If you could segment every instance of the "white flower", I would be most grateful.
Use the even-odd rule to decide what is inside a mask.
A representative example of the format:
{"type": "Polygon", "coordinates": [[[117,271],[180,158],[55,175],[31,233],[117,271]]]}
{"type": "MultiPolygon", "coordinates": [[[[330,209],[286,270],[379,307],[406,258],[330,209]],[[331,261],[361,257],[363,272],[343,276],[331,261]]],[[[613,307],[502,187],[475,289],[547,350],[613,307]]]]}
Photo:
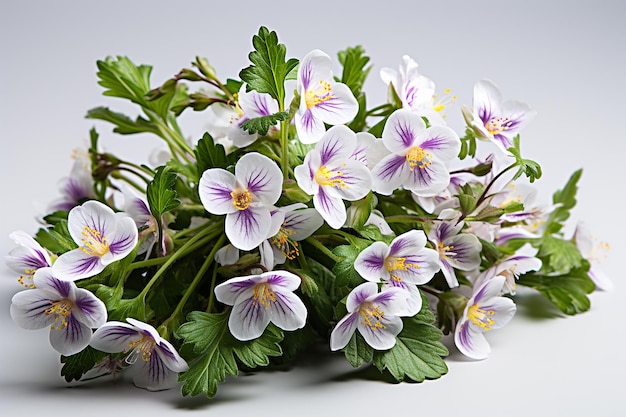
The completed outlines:
{"type": "Polygon", "coordinates": [[[125,362],[131,366],[127,371],[132,373],[135,385],[152,391],[168,389],[176,385],[178,373],[186,371],[188,367],[186,361],[182,359],[171,343],[161,337],[154,327],[133,318],[126,318],[127,323],[114,321],[106,323],[96,330],[90,343],[92,347],[103,352],[112,353],[125,352],[125,362]]]}
{"type": "Polygon", "coordinates": [[[347,213],[343,200],[354,201],[366,196],[371,188],[371,175],[369,169],[360,161],[353,159],[357,146],[357,138],[355,133],[345,126],[340,125],[330,128],[316,145],[306,156],[303,164],[298,166],[294,170],[294,175],[299,186],[306,193],[314,196],[313,200],[314,206],[328,224],[333,228],[338,229],[346,223],[347,213]]]}
{"type": "Polygon", "coordinates": [[[407,292],[399,288],[387,288],[379,293],[377,284],[372,282],[366,282],[354,288],[347,297],[346,304],[348,314],[339,321],[333,330],[330,337],[330,348],[334,351],[344,348],[349,342],[356,329],[371,347],[377,350],[389,350],[396,344],[396,336],[401,332],[403,325],[400,315],[402,311],[406,309],[407,292]]]}
{"type": "Polygon", "coordinates": [[[28,234],[22,231],[17,231],[10,234],[9,236],[18,246],[10,251],[6,258],[7,266],[15,272],[21,274],[18,280],[19,283],[28,288],[34,288],[33,277],[38,269],[51,266],[52,263],[48,251],[44,248],[28,234]]]}
{"type": "Polygon", "coordinates": [[[222,303],[233,306],[230,315],[228,325],[232,335],[237,339],[243,341],[255,339],[262,335],[270,321],[283,330],[291,331],[302,328],[306,323],[307,311],[302,301],[293,293],[300,284],[300,278],[294,274],[284,271],[271,271],[260,274],[233,278],[219,285],[215,289],[216,298],[222,303]]]}
{"type": "Polygon", "coordinates": [[[235,174],[220,168],[207,169],[203,174],[199,182],[199,194],[202,204],[209,213],[220,215],[226,214],[225,229],[226,235],[232,244],[240,250],[250,250],[260,245],[268,236],[271,225],[270,209],[276,203],[282,192],[282,174],[278,166],[269,158],[258,153],[248,153],[241,157],[235,167],[235,174]]]}
{"type": "Polygon", "coordinates": [[[489,354],[491,349],[483,333],[491,330],[500,328],[507,324],[515,314],[516,306],[511,299],[500,296],[505,277],[497,276],[488,280],[478,287],[468,302],[456,327],[454,337],[455,344],[461,353],[473,359],[485,359],[489,354]]]}
{"type": "Polygon", "coordinates": [[[54,277],[52,268],[46,267],[38,270],[35,274],[33,281],[36,288],[25,290],[14,295],[12,299],[11,310],[11,316],[16,323],[25,329],[39,329],[50,326],[50,342],[53,348],[63,355],[68,356],[79,352],[87,346],[92,336],[92,329],[100,326],[106,321],[107,315],[104,303],[87,290],[79,288],[72,282],[64,281],[54,277]]]}
{"type": "Polygon", "coordinates": [[[609,243],[599,241],[593,237],[587,225],[583,222],[579,222],[576,227],[574,234],[573,239],[582,256],[590,262],[589,276],[595,284],[597,289],[603,291],[613,291],[614,285],[610,278],[598,267],[603,257],[605,257],[609,249],[609,243]]]}
{"type": "Polygon", "coordinates": [[[297,91],[301,98],[300,106],[294,117],[298,137],[302,143],[314,143],[320,140],[326,130],[325,124],[340,125],[351,121],[356,115],[358,111],[358,104],[356,99],[349,88],[343,83],[335,82],[332,73],[330,56],[319,50],[312,50],[301,61],[297,77],[297,91]]]}
{"type": "Polygon", "coordinates": [[[103,271],[106,266],[127,256],[136,246],[138,238],[138,231],[133,219],[124,213],[116,213],[109,207],[95,200],[90,200],[70,210],[68,217],[68,226],[71,237],[79,247],[60,255],[52,266],[55,277],[64,280],[72,281],[93,276],[103,271]]]}

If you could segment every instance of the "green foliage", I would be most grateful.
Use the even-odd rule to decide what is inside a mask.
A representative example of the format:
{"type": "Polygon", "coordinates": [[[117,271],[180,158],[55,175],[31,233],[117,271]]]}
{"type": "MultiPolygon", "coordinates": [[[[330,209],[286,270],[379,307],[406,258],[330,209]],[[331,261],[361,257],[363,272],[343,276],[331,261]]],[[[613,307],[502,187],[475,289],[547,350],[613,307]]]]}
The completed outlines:
{"type": "Polygon", "coordinates": [[[527,159],[522,158],[521,154],[520,145],[520,136],[518,135],[514,137],[514,146],[507,149],[515,157],[518,168],[519,166],[517,173],[514,175],[513,180],[517,179],[519,177],[523,174],[528,178],[531,183],[538,179],[542,176],[542,170],[540,166],[537,162],[527,159]]]}
{"type": "Polygon", "coordinates": [[[371,58],[365,55],[365,50],[360,46],[356,46],[354,47],[349,47],[338,53],[338,58],[343,67],[341,82],[348,86],[356,98],[360,96],[365,81],[371,69],[371,65],[367,66],[371,58]]]}
{"type": "Polygon", "coordinates": [[[362,250],[363,249],[352,245],[342,245],[337,247],[333,250],[333,254],[343,259],[336,263],[332,270],[336,277],[336,287],[348,287],[353,288],[362,283],[363,279],[354,268],[354,261],[362,250]]]}
{"type": "Polygon", "coordinates": [[[226,168],[230,163],[233,156],[227,157],[224,147],[220,144],[216,144],[209,133],[205,133],[202,138],[198,142],[195,151],[197,169],[199,177],[206,169],[213,168],[226,168]]]}
{"type": "Polygon", "coordinates": [[[115,125],[113,132],[126,135],[129,134],[134,134],[148,132],[159,135],[160,134],[156,126],[155,126],[146,119],[140,116],[133,120],[127,116],[121,113],[115,112],[106,107],[96,107],[87,112],[86,118],[106,121],[115,125]]]}
{"type": "Polygon", "coordinates": [[[437,379],[449,371],[443,358],[449,354],[447,348],[441,343],[442,333],[439,329],[432,325],[434,318],[428,307],[428,301],[423,297],[423,303],[422,310],[415,317],[403,318],[403,329],[398,336],[394,347],[386,351],[378,351],[374,352],[373,364],[381,371],[386,370],[398,381],[410,380],[420,382],[426,379],[437,379]]]}
{"type": "Polygon", "coordinates": [[[181,350],[182,356],[186,358],[190,366],[189,370],[179,376],[182,386],[183,395],[188,396],[203,393],[210,397],[214,397],[217,392],[217,385],[224,380],[227,374],[237,376],[239,368],[236,358],[247,367],[268,366],[270,356],[280,356],[282,352],[279,344],[283,338],[283,333],[273,325],[269,326],[261,337],[252,341],[242,342],[233,338],[228,329],[228,321],[229,313],[212,314],[196,311],[189,314],[188,321],[179,328],[177,336],[183,339],[181,350]]]}
{"type": "Polygon", "coordinates": [[[177,197],[175,189],[177,178],[176,173],[171,170],[168,166],[162,166],[157,169],[153,180],[148,184],[147,191],[147,197],[151,213],[155,219],[160,219],[162,215],[180,205],[180,201],[177,197]]]}
{"type": "Polygon", "coordinates": [[[570,270],[580,268],[583,262],[583,258],[580,252],[574,243],[568,240],[564,240],[553,236],[544,236],[541,240],[541,244],[539,250],[538,257],[542,259],[544,265],[542,270],[547,273],[555,273],[559,274],[568,273],[570,270]]]}
{"type": "Polygon", "coordinates": [[[373,361],[374,351],[372,347],[370,347],[359,332],[355,331],[345,348],[343,349],[345,357],[352,366],[356,368],[364,364],[368,364],[373,361]]]}
{"type": "Polygon", "coordinates": [[[78,381],[85,373],[91,369],[109,354],[97,350],[89,346],[88,345],[85,349],[78,353],[70,356],[61,356],[60,360],[63,365],[61,371],[61,376],[63,376],[68,383],[74,380],[78,381]]]}
{"type": "Polygon", "coordinates": [[[476,143],[477,139],[474,131],[470,128],[466,126],[465,136],[461,137],[461,145],[458,157],[462,160],[469,156],[473,158],[476,153],[476,143]]]}
{"type": "Polygon", "coordinates": [[[550,214],[545,229],[545,234],[552,234],[560,232],[563,226],[563,223],[570,217],[570,211],[576,204],[576,194],[578,189],[577,184],[582,174],[582,169],[579,169],[572,174],[566,184],[562,189],[555,192],[553,196],[553,204],[557,206],[550,214]]]}
{"type": "Polygon", "coordinates": [[[252,64],[240,72],[239,77],[248,84],[248,90],[254,90],[260,93],[267,93],[277,100],[282,109],[285,95],[284,86],[284,82],[288,74],[295,68],[298,63],[298,59],[290,59],[285,62],[286,48],[283,44],[278,43],[278,37],[275,31],[270,31],[265,27],[261,27],[257,35],[253,36],[253,46],[256,49],[249,54],[249,58],[252,64]]]}
{"type": "Polygon", "coordinates": [[[262,136],[266,135],[271,127],[276,125],[280,121],[284,121],[288,119],[289,115],[287,112],[279,112],[270,115],[253,118],[246,121],[241,125],[241,128],[247,131],[251,134],[257,133],[262,136]]]}
{"type": "Polygon", "coordinates": [[[533,288],[542,294],[552,302],[564,313],[570,315],[578,314],[589,310],[590,306],[590,301],[587,295],[595,290],[595,285],[588,275],[588,269],[589,265],[585,262],[583,267],[569,271],[567,274],[559,275],[526,274],[520,277],[516,284],[533,288]]]}
{"type": "Polygon", "coordinates": [[[40,228],[35,237],[35,239],[39,244],[53,253],[57,254],[61,254],[76,248],[78,247],[72,238],[69,232],[67,220],[59,219],[53,227],[44,228],[40,228]]]}

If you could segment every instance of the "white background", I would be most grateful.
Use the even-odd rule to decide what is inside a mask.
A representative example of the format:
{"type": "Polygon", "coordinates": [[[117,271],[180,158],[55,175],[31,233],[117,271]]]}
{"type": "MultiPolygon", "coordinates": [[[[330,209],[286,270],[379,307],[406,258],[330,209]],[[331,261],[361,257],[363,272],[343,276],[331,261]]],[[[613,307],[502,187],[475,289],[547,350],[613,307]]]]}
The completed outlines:
{"type": "MultiPolygon", "coordinates": [[[[135,109],[118,100],[103,97],[96,76],[96,61],[110,55],[126,55],[136,63],[153,65],[152,81],[156,86],[192,62],[196,55],[206,56],[222,78],[237,78],[239,70],[247,66],[252,37],[262,24],[277,32],[290,57],[300,58],[316,47],[335,57],[338,50],[361,44],[375,65],[366,86],[371,105],[383,102],[386,90],[377,73],[383,67],[397,68],[403,54],[411,55],[420,65],[421,72],[435,81],[439,90],[449,87],[458,97],[457,104],[448,113],[449,124],[462,134],[461,105],[470,105],[474,81],[487,77],[499,86],[505,97],[528,102],[539,114],[522,134],[522,154],[543,164],[544,176],[537,185],[546,202],[576,168],[583,168],[578,205],[572,214],[572,224],[584,218],[597,236],[613,246],[602,267],[616,283],[613,293],[593,293],[590,313],[566,318],[531,294],[519,297],[518,314],[506,328],[487,334],[494,351],[485,362],[467,362],[451,347],[448,374],[439,380],[415,384],[389,384],[371,379],[367,373],[353,371],[340,354],[321,353],[307,356],[291,370],[243,375],[221,384],[217,398],[182,398],[177,390],[152,394],[123,383],[66,385],[59,375],[58,356],[47,343],[47,330],[28,331],[15,326],[8,313],[11,296],[20,289],[12,273],[2,265],[0,287],[0,322],[3,335],[0,350],[0,409],[13,416],[23,413],[104,414],[140,412],[150,415],[298,415],[420,415],[513,416],[532,415],[609,416],[625,415],[624,304],[626,285],[621,262],[626,254],[624,242],[624,163],[626,144],[624,121],[626,9],[621,1],[504,2],[500,1],[354,1],[350,6],[338,1],[291,2],[283,1],[242,2],[232,1],[113,1],[3,2],[0,8],[0,122],[2,197],[0,231],[0,253],[6,254],[13,246],[7,235],[14,230],[37,231],[36,215],[58,194],[57,181],[70,172],[72,149],[86,145],[90,127],[97,126],[104,149],[144,160],[157,140],[146,136],[115,136],[108,125],[83,119],[87,110],[103,104],[132,115],[135,109]]],[[[191,138],[198,138],[205,128],[204,115],[185,112],[182,127],[191,138]]]]}

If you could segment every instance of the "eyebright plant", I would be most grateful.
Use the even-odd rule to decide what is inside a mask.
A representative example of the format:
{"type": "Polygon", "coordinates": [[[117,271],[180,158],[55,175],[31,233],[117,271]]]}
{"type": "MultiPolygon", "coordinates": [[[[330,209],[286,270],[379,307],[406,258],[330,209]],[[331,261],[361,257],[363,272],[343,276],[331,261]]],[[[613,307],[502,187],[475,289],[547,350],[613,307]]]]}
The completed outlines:
{"type": "Polygon", "coordinates": [[[490,355],[489,334],[512,320],[519,285],[536,290],[566,314],[580,314],[591,307],[587,295],[596,289],[610,290],[611,282],[600,270],[597,248],[607,250],[581,224],[572,237],[563,232],[576,198],[579,169],[548,202],[535,202],[536,193],[531,184],[543,175],[539,164],[522,156],[520,131],[535,113],[524,102],[504,101],[494,82],[480,79],[474,86],[473,105],[462,109],[467,126],[461,136],[445,123],[455,97],[418,71],[412,57],[402,56],[399,65],[380,70],[380,87],[387,92],[388,101],[371,107],[363,85],[373,68],[361,45],[340,50],[336,59],[316,49],[300,59],[289,58],[276,33],[262,26],[254,37],[249,66],[223,80],[205,58],[199,57],[161,85],[151,85],[149,65],[137,65],[125,56],[109,57],[97,62],[97,75],[105,95],[134,103],[140,114],[133,118],[104,106],[89,110],[86,118],[110,123],[118,135],[151,134],[156,147],[141,161],[100,151],[100,135],[92,128],[89,148],[79,152],[69,177],[61,181],[61,195],[41,217],[44,223],[34,235],[19,230],[10,235],[16,245],[6,258],[21,287],[12,299],[11,314],[17,324],[27,329],[50,328],[50,343],[61,355],[62,376],[68,381],[127,376],[138,386],[152,391],[180,385],[183,395],[215,396],[220,382],[240,370],[285,365],[314,344],[324,345],[356,367],[369,364],[396,381],[421,381],[446,375],[449,348],[476,360],[490,355]],[[179,115],[192,110],[206,114],[207,130],[201,137],[188,139],[179,124],[179,115]]]}

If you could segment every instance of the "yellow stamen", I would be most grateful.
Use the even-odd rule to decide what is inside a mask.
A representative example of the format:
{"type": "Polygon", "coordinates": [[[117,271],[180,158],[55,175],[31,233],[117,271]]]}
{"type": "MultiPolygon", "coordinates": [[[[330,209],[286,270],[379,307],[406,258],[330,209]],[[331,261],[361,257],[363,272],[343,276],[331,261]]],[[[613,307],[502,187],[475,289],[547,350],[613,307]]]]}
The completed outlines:
{"type": "Polygon", "coordinates": [[[277,301],[276,296],[270,285],[266,283],[261,283],[256,285],[255,286],[253,292],[253,304],[256,305],[260,304],[264,307],[269,307],[273,303],[277,301]]]}
{"type": "Polygon", "coordinates": [[[489,317],[495,314],[494,310],[484,310],[479,308],[477,304],[471,305],[468,310],[468,318],[475,324],[484,330],[487,331],[491,330],[496,321],[489,317]]]}
{"type": "Polygon", "coordinates": [[[277,247],[288,259],[292,260],[299,256],[299,250],[297,241],[293,241],[290,236],[294,234],[294,231],[286,228],[282,225],[278,233],[271,239],[271,243],[277,247]]]}
{"type": "Polygon", "coordinates": [[[493,135],[501,133],[506,130],[510,127],[510,119],[506,117],[495,117],[490,119],[485,123],[485,127],[489,133],[493,135]]]}
{"type": "Polygon", "coordinates": [[[363,319],[360,323],[369,326],[373,331],[388,328],[381,321],[383,318],[385,313],[381,310],[379,306],[374,305],[371,303],[365,303],[360,307],[359,314],[363,319]]]}
{"type": "Polygon", "coordinates": [[[243,210],[247,209],[250,205],[252,201],[252,196],[247,189],[243,189],[237,188],[231,192],[231,196],[233,200],[233,205],[239,210],[243,210]]]}
{"type": "Polygon", "coordinates": [[[319,84],[320,84],[317,90],[310,89],[306,91],[305,96],[305,100],[307,108],[310,108],[318,105],[333,98],[331,85],[326,81],[320,81],[319,84]]]}
{"type": "Polygon", "coordinates": [[[109,245],[108,241],[106,237],[102,236],[100,232],[87,226],[85,226],[82,233],[82,241],[83,245],[79,248],[88,255],[101,257],[109,252],[109,245]]]}
{"type": "Polygon", "coordinates": [[[25,269],[24,272],[25,275],[21,275],[18,279],[18,283],[27,288],[33,289],[35,286],[33,282],[34,273],[38,270],[34,269],[25,269]]]}
{"type": "Polygon", "coordinates": [[[454,245],[450,245],[444,246],[444,244],[443,242],[439,242],[437,246],[438,251],[441,257],[448,258],[448,253],[452,251],[454,249],[454,245]]]}
{"type": "Polygon", "coordinates": [[[421,169],[425,168],[433,164],[429,159],[433,156],[419,146],[415,145],[410,148],[406,154],[406,160],[410,166],[410,170],[413,171],[417,167],[421,169]]]}
{"type": "Polygon", "coordinates": [[[71,311],[74,306],[73,302],[65,298],[55,302],[50,302],[51,307],[45,310],[44,314],[48,316],[49,315],[55,315],[55,323],[51,325],[51,328],[55,330],[62,330],[68,326],[67,318],[71,313],[71,311]]]}
{"type": "Polygon", "coordinates": [[[411,268],[416,269],[420,268],[420,266],[416,264],[412,263],[406,263],[406,257],[394,257],[390,256],[385,259],[384,264],[385,267],[390,274],[392,279],[397,282],[401,282],[402,278],[394,274],[395,271],[409,271],[411,268]]]}
{"type": "Polygon", "coordinates": [[[314,176],[315,181],[322,186],[330,186],[340,188],[348,188],[348,187],[342,178],[343,171],[333,171],[323,165],[317,171],[314,176]]]}
{"type": "Polygon", "coordinates": [[[131,342],[125,352],[131,351],[126,357],[125,360],[128,364],[133,364],[140,358],[147,363],[150,359],[156,343],[152,337],[144,335],[141,339],[131,342]]]}

